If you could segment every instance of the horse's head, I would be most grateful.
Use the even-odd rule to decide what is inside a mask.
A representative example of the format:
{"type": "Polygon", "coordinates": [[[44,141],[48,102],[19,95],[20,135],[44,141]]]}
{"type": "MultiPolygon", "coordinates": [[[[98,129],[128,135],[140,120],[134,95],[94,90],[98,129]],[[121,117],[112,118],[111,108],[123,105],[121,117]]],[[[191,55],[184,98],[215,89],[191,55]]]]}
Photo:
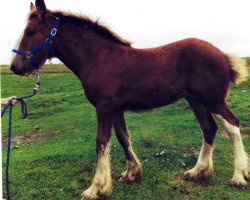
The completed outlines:
{"type": "Polygon", "coordinates": [[[36,0],[35,4],[34,6],[32,2],[30,5],[30,11],[27,24],[23,33],[23,36],[20,41],[18,48],[18,50],[14,50],[17,54],[15,55],[11,64],[11,69],[15,74],[22,75],[28,75],[34,72],[45,63],[46,60],[49,56],[47,48],[43,48],[34,54],[33,55],[32,50],[36,49],[40,44],[44,43],[50,34],[52,29],[54,25],[54,19],[52,14],[47,10],[45,5],[44,0],[36,0]]]}

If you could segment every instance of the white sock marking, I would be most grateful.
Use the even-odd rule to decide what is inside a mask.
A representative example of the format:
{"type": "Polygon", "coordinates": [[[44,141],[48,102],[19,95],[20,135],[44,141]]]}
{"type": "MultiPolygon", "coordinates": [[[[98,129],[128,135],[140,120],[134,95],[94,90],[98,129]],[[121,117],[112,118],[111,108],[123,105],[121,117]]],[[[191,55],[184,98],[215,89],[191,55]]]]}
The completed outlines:
{"type": "Polygon", "coordinates": [[[103,145],[102,148],[100,154],[98,158],[96,171],[91,187],[84,191],[83,195],[89,198],[98,198],[98,194],[105,196],[109,196],[111,194],[112,190],[112,183],[110,165],[110,143],[106,143],[108,144],[104,147],[103,145]]]}
{"type": "Polygon", "coordinates": [[[245,183],[244,176],[245,175],[247,174],[249,169],[248,162],[248,158],[246,153],[244,149],[244,147],[241,136],[239,127],[235,126],[231,124],[225,119],[221,116],[217,114],[215,114],[216,118],[220,120],[223,126],[231,140],[233,144],[234,152],[235,159],[234,160],[235,169],[234,176],[232,181],[241,182],[242,182],[243,185],[245,183]]]}
{"type": "Polygon", "coordinates": [[[211,165],[212,167],[212,154],[213,150],[212,146],[206,143],[204,139],[203,142],[199,155],[199,157],[197,163],[198,164],[202,166],[204,166],[204,168],[206,168],[210,166],[211,165]]]}

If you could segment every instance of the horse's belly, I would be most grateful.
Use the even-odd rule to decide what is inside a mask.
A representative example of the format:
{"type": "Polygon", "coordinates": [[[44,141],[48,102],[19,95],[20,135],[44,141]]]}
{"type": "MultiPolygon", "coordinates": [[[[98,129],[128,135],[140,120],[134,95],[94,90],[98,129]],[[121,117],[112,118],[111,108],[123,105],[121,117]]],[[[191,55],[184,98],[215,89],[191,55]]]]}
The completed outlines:
{"type": "Polygon", "coordinates": [[[123,110],[140,111],[148,110],[164,106],[172,103],[176,101],[182,97],[182,95],[165,92],[164,94],[154,92],[156,93],[152,93],[144,94],[135,98],[131,98],[131,99],[126,101],[122,103],[121,107],[123,110]]]}

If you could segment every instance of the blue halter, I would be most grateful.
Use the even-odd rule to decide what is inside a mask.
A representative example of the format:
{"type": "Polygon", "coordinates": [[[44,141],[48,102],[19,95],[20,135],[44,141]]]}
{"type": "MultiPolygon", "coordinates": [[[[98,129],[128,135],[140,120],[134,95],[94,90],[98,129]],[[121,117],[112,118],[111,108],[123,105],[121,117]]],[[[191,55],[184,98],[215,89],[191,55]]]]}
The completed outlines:
{"type": "Polygon", "coordinates": [[[34,67],[38,69],[39,67],[39,65],[36,59],[35,60],[35,55],[39,52],[44,48],[47,47],[48,49],[48,57],[51,57],[52,55],[52,41],[56,34],[60,23],[58,18],[56,17],[55,16],[56,22],[53,28],[52,29],[50,34],[48,38],[43,42],[35,48],[33,50],[29,51],[23,51],[15,49],[12,49],[12,52],[25,56],[26,56],[26,58],[30,59],[30,60],[34,67]]]}

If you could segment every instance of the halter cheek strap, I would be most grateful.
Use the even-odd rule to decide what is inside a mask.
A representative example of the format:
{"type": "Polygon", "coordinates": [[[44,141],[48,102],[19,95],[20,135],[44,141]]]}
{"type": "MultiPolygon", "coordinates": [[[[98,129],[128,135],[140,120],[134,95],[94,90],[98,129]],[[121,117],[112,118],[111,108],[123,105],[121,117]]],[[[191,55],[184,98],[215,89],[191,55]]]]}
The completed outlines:
{"type": "Polygon", "coordinates": [[[52,55],[52,41],[54,37],[55,37],[60,24],[59,18],[55,17],[56,21],[54,27],[53,27],[49,36],[46,40],[39,45],[37,47],[30,51],[23,51],[15,49],[12,49],[12,52],[22,55],[29,59],[34,67],[38,69],[39,67],[39,65],[37,61],[34,56],[39,52],[46,47],[48,48],[48,57],[51,57],[52,55]]]}

